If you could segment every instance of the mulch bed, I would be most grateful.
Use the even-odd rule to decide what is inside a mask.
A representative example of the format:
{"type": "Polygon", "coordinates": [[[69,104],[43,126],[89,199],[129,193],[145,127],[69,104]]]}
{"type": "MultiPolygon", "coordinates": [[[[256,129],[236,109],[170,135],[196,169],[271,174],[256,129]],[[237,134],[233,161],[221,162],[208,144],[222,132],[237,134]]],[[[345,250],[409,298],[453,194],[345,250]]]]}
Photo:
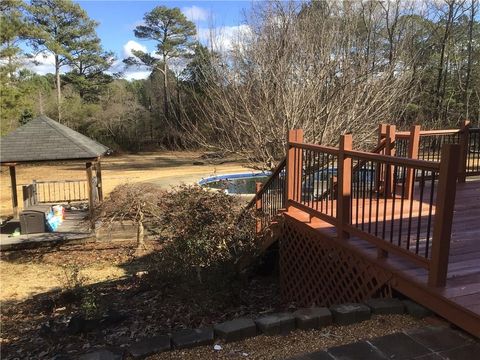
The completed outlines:
{"type": "Polygon", "coordinates": [[[124,266],[133,271],[125,278],[81,287],[75,290],[60,290],[37,295],[23,302],[2,304],[1,316],[2,328],[2,359],[25,358],[50,358],[57,354],[73,355],[86,352],[91,348],[98,346],[124,347],[145,336],[167,333],[180,328],[195,328],[243,316],[257,316],[265,312],[286,310],[290,305],[281,303],[275,278],[267,277],[257,277],[246,280],[236,278],[216,279],[214,274],[202,284],[194,280],[168,278],[154,271],[136,273],[134,269],[139,269],[144,262],[152,261],[149,255],[139,258],[133,256],[134,244],[97,243],[72,247],[68,249],[42,249],[2,254],[2,261],[28,262],[35,261],[58,264],[82,266],[99,261],[107,261],[124,266]]]}

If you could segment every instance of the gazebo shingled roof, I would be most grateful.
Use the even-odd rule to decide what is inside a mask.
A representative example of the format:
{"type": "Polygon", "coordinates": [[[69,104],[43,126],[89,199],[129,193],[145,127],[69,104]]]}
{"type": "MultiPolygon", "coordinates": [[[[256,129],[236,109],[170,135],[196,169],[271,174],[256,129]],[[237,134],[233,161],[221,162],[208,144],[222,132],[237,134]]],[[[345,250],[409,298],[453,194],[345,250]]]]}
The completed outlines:
{"type": "Polygon", "coordinates": [[[41,115],[3,137],[0,139],[0,163],[19,163],[24,162],[92,159],[97,158],[105,154],[109,150],[105,146],[43,115],[41,115]]]}
{"type": "Polygon", "coordinates": [[[26,124],[18,128],[0,139],[0,165],[9,166],[10,172],[12,196],[12,205],[14,217],[18,217],[18,202],[16,176],[16,164],[35,162],[50,161],[78,161],[82,160],[86,162],[86,171],[88,188],[89,208],[91,212],[94,205],[93,194],[92,167],[95,163],[99,201],[103,200],[100,159],[109,149],[105,146],[45,116],[42,115],[31,120],[26,124]]]}

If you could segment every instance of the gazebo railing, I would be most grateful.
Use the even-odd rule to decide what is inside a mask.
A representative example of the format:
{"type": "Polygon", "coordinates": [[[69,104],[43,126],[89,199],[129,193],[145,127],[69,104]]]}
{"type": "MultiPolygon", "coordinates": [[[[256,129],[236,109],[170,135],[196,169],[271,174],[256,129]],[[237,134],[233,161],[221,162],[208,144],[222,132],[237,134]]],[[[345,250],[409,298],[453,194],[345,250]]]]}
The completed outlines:
{"type": "Polygon", "coordinates": [[[67,202],[88,201],[88,185],[87,180],[63,180],[61,181],[35,181],[31,184],[25,185],[22,188],[24,208],[33,205],[41,203],[56,203],[67,202]]]}

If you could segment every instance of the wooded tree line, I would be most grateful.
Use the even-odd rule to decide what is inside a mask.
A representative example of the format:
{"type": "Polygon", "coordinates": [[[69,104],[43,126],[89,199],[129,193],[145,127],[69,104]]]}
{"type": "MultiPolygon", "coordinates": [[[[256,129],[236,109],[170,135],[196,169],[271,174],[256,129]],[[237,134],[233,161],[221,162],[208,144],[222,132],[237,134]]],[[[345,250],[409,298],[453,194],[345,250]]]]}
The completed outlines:
{"type": "Polygon", "coordinates": [[[287,130],[294,127],[303,127],[308,141],[325,144],[335,144],[341,132],[350,131],[357,135],[356,144],[365,144],[372,136],[379,122],[395,123],[402,128],[416,122],[430,128],[456,126],[460,120],[469,119],[475,124],[480,124],[480,21],[478,0],[372,1],[353,2],[321,1],[292,2],[276,1],[254,3],[246,16],[245,25],[228,48],[221,48],[214,36],[202,45],[196,37],[197,30],[178,8],[157,7],[148,12],[133,34],[136,38],[154,41],[155,52],[134,51],[129,59],[115,59],[113,54],[104,50],[95,32],[96,24],[78,5],[66,0],[33,0],[27,4],[17,0],[2,0],[1,38],[2,133],[9,131],[38,113],[42,112],[113,147],[137,151],[152,145],[173,148],[202,147],[217,151],[234,153],[269,168],[283,155],[287,130]],[[25,48],[25,43],[33,51],[53,54],[55,61],[55,74],[37,75],[24,68],[25,48]],[[152,71],[148,79],[128,82],[113,72],[111,66],[121,60],[125,67],[139,67],[152,71]]]}

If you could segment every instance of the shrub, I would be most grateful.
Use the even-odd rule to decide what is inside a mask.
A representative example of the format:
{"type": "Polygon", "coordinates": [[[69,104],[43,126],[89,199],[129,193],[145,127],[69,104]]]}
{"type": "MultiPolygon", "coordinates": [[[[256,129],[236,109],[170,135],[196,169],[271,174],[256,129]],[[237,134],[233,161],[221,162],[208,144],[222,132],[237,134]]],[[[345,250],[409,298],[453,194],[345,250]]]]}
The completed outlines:
{"type": "Polygon", "coordinates": [[[232,265],[243,255],[255,251],[255,222],[253,213],[243,211],[238,197],[228,195],[221,191],[211,191],[196,185],[183,185],[164,192],[154,185],[144,184],[124,184],[116,187],[96,212],[95,219],[101,221],[103,226],[109,226],[117,221],[129,220],[138,226],[137,239],[139,248],[144,247],[143,236],[145,226],[151,234],[157,235],[163,243],[162,251],[155,256],[156,260],[152,265],[163,272],[189,271],[194,268],[198,278],[201,282],[201,269],[219,265],[225,266],[232,265]]]}
{"type": "Polygon", "coordinates": [[[102,222],[102,226],[110,227],[115,221],[122,222],[126,220],[131,221],[137,226],[137,249],[145,248],[144,237],[144,225],[156,216],[159,209],[158,205],[162,192],[159,188],[153,185],[140,183],[138,184],[125,184],[119,185],[113,189],[108,198],[96,209],[95,220],[102,222]]]}
{"type": "Polygon", "coordinates": [[[253,216],[242,216],[242,221],[238,221],[241,208],[238,198],[219,191],[210,191],[197,185],[191,186],[183,185],[166,192],[160,197],[158,218],[153,219],[166,245],[162,251],[162,258],[170,264],[175,269],[195,269],[199,281],[201,281],[201,269],[221,264],[233,264],[243,253],[254,251],[254,221],[253,216]]]}

